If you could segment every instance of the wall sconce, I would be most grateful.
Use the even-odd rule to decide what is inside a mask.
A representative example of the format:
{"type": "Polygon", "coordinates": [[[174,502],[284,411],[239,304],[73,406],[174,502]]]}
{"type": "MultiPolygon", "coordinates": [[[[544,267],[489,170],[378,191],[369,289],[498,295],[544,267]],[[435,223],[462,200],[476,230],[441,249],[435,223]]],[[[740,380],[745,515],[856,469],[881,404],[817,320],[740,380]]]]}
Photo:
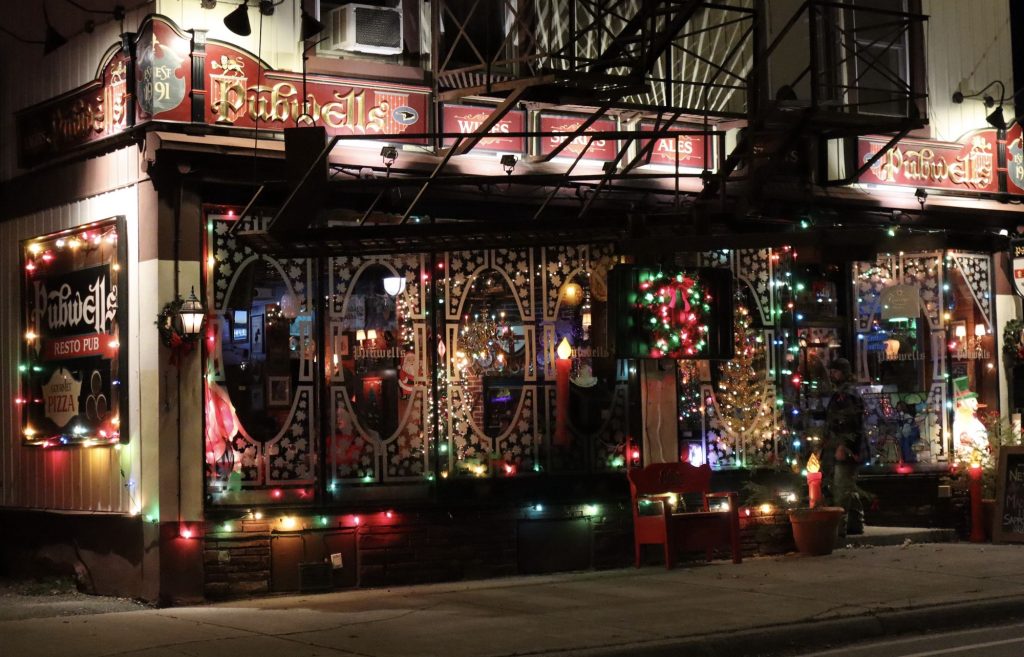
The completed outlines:
{"type": "Polygon", "coordinates": [[[383,278],[383,284],[385,292],[390,296],[394,298],[403,293],[406,288],[406,279],[402,276],[391,276],[383,278]]]}
{"type": "Polygon", "coordinates": [[[988,333],[984,324],[979,323],[975,325],[975,329],[974,332],[976,337],[983,337],[988,333]]]}
{"type": "Polygon", "coordinates": [[[971,94],[964,94],[958,90],[954,92],[951,99],[953,103],[960,104],[966,99],[981,97],[986,107],[993,107],[997,105],[996,101],[993,96],[984,93],[994,85],[999,85],[1000,91],[1000,96],[997,108],[986,117],[986,121],[993,127],[999,130],[1005,130],[1007,126],[1003,112],[1002,106],[1006,99],[1005,94],[1005,87],[1001,80],[995,80],[984,87],[981,91],[971,94]]]}
{"type": "Polygon", "coordinates": [[[200,334],[205,317],[205,310],[201,303],[195,295],[193,287],[188,298],[182,303],[179,311],[179,315],[181,320],[183,333],[187,336],[194,338],[200,334]]]}
{"type": "Polygon", "coordinates": [[[356,332],[356,340],[359,345],[362,346],[362,343],[366,341],[367,336],[366,335],[366,331],[362,329],[358,329],[356,332]]]}
{"type": "Polygon", "coordinates": [[[375,329],[370,329],[366,331],[366,340],[374,344],[377,339],[377,333],[375,329]]]}
{"type": "Polygon", "coordinates": [[[500,163],[505,173],[509,176],[511,176],[518,161],[515,155],[511,154],[503,154],[500,159],[500,163]]]}
{"type": "Polygon", "coordinates": [[[967,333],[966,326],[962,324],[958,324],[955,328],[954,334],[957,338],[961,339],[966,337],[967,333]]]}

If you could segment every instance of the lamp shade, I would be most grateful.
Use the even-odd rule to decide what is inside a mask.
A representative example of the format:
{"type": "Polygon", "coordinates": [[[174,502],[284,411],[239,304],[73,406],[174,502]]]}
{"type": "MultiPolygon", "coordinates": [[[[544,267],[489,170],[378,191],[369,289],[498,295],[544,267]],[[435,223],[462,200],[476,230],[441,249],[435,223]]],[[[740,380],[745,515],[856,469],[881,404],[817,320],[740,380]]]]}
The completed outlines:
{"type": "Polygon", "coordinates": [[[1004,130],[1008,127],[1003,113],[1003,107],[1001,105],[986,117],[986,121],[993,127],[1000,130],[1004,130]]]}
{"type": "Polygon", "coordinates": [[[240,36],[249,36],[251,33],[251,27],[247,11],[247,0],[228,14],[224,19],[225,26],[232,32],[240,36]]]}
{"type": "Polygon", "coordinates": [[[205,311],[201,303],[194,293],[193,287],[189,296],[182,304],[179,310],[183,333],[188,336],[196,336],[201,332],[202,326],[205,316],[205,311]]]}
{"type": "Polygon", "coordinates": [[[955,327],[955,337],[960,338],[966,337],[967,333],[965,325],[961,324],[955,327]]]}
{"type": "Polygon", "coordinates": [[[356,339],[358,342],[362,342],[366,340],[366,333],[364,329],[358,329],[356,332],[356,339]]]}
{"type": "Polygon", "coordinates": [[[383,284],[385,292],[391,297],[395,297],[404,292],[406,287],[406,281],[405,277],[399,276],[392,276],[383,278],[383,284]]]}
{"type": "Polygon", "coordinates": [[[325,25],[303,9],[301,12],[301,36],[304,41],[313,38],[325,30],[325,25]]]}
{"type": "Polygon", "coordinates": [[[987,332],[984,324],[979,323],[975,325],[975,329],[974,332],[976,337],[981,337],[985,336],[987,332]]]}
{"type": "Polygon", "coordinates": [[[366,333],[366,339],[373,341],[377,340],[377,333],[375,329],[369,329],[366,333]]]}

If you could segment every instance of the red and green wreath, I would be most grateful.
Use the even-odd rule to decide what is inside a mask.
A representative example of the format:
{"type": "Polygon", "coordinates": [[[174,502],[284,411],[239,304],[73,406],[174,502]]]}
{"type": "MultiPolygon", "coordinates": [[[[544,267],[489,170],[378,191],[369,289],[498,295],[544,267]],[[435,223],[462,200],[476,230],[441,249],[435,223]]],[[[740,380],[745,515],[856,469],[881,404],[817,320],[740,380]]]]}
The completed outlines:
{"type": "Polygon", "coordinates": [[[166,304],[158,315],[156,323],[158,327],[161,343],[171,350],[171,365],[179,365],[181,358],[190,353],[199,339],[199,335],[189,335],[183,332],[179,316],[184,300],[179,298],[166,304]]]}
{"type": "Polygon", "coordinates": [[[650,358],[698,358],[706,349],[708,328],[706,320],[710,307],[711,296],[703,291],[698,281],[684,273],[666,274],[659,271],[641,282],[637,302],[641,315],[641,327],[651,338],[649,354],[650,358]]]}

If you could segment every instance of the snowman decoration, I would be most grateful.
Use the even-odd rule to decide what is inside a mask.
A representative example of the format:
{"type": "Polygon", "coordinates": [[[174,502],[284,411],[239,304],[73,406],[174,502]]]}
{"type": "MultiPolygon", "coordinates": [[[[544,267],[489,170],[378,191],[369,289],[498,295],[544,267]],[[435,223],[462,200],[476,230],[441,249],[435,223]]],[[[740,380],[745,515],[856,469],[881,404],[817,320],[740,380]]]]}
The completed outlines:
{"type": "Polygon", "coordinates": [[[954,391],[955,413],[953,424],[954,450],[958,461],[970,463],[976,463],[987,459],[989,451],[987,430],[983,424],[977,417],[977,411],[979,407],[977,394],[969,389],[969,377],[958,377],[953,380],[954,391]]]}

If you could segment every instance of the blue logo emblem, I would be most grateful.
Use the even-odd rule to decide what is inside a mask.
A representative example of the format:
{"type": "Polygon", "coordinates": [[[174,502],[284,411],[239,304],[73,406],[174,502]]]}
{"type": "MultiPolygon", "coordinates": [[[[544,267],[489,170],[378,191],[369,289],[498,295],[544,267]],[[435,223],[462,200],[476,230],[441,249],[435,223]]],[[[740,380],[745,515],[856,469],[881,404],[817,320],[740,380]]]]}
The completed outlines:
{"type": "Polygon", "coordinates": [[[406,106],[401,106],[394,109],[392,115],[395,122],[407,126],[415,124],[419,118],[419,113],[413,108],[406,106]]]}

